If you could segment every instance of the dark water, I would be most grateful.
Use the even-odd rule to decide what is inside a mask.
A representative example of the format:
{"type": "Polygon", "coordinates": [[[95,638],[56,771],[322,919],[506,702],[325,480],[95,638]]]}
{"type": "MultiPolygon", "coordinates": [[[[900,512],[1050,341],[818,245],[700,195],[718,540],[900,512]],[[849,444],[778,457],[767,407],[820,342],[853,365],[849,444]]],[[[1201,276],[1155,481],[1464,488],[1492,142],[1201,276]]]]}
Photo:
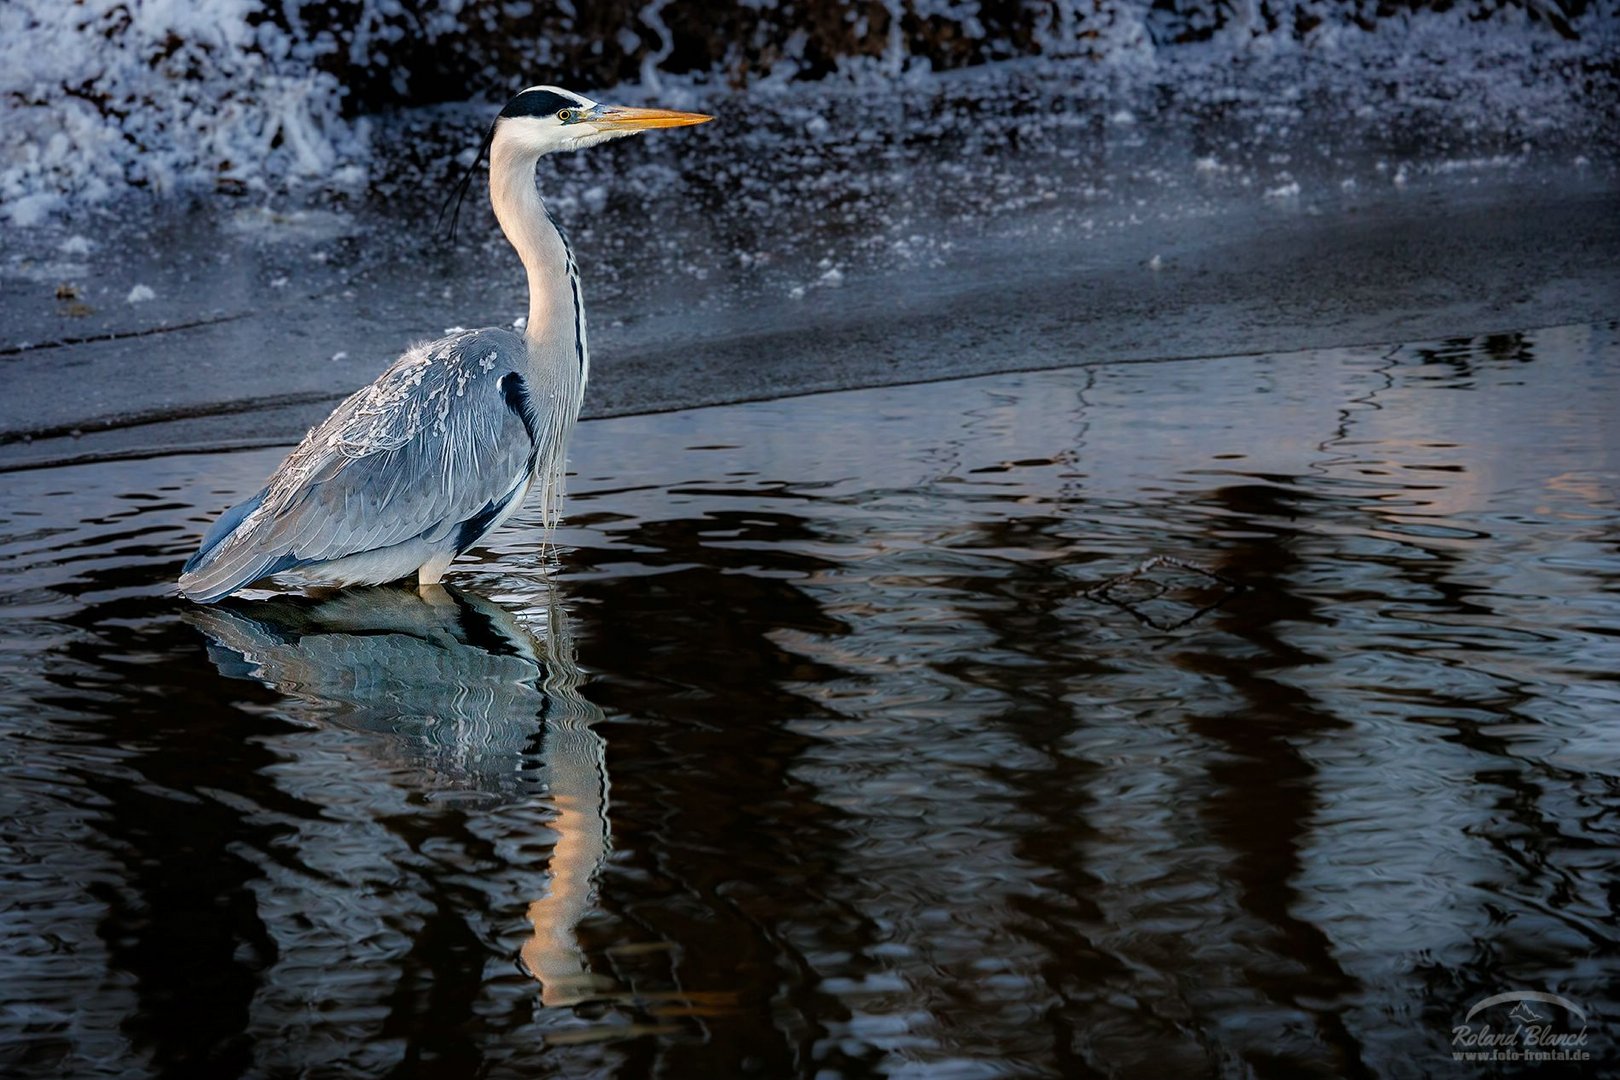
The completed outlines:
{"type": "Polygon", "coordinates": [[[1573,327],[1404,348],[1076,369],[589,423],[579,433],[570,521],[549,552],[533,528],[510,529],[435,596],[391,589],[197,609],[171,598],[169,584],[207,516],[258,484],[277,452],[180,456],[5,474],[0,547],[0,810],[0,1062],[8,1075],[902,1075],[1411,1075],[1455,1071],[1451,1031],[1482,998],[1515,989],[1556,993],[1585,1010],[1590,1073],[1620,1067],[1620,681],[1620,331],[1573,327]]]}

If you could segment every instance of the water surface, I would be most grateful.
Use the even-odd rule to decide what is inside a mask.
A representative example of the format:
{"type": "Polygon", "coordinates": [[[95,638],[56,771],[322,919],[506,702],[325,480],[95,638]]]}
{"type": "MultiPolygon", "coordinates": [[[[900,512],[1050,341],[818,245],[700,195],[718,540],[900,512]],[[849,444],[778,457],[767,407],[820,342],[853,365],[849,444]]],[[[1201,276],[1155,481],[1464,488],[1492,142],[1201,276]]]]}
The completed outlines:
{"type": "Polygon", "coordinates": [[[439,592],[387,589],[192,607],[170,585],[206,520],[260,483],[281,451],[185,455],[6,473],[0,531],[0,1058],[12,1075],[1410,1075],[1451,1069],[1451,1030],[1480,998],[1514,988],[1556,992],[1588,1010],[1593,1072],[1617,1058],[1620,663],[1620,330],[1609,324],[1416,345],[1187,362],[1103,365],[593,422],[579,430],[569,521],[550,548],[532,523],[504,530],[439,592]]]}

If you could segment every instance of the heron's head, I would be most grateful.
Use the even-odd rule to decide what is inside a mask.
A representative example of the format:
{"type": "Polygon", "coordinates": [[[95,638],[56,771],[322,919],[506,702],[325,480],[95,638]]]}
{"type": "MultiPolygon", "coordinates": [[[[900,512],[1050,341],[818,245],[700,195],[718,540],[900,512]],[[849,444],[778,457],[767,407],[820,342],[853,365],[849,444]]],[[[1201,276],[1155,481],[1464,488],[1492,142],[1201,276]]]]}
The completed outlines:
{"type": "Polygon", "coordinates": [[[700,124],[713,118],[708,115],[667,110],[603,105],[576,93],[552,86],[536,86],[523,90],[507,103],[484,139],[475,158],[452,189],[439,215],[440,223],[453,204],[448,238],[454,240],[460,207],[478,167],[485,154],[514,166],[531,167],[539,156],[559,150],[575,150],[644,130],[700,124]]]}
{"type": "Polygon", "coordinates": [[[498,116],[492,138],[538,156],[558,150],[576,150],[644,130],[701,124],[713,118],[708,115],[667,110],[603,105],[576,93],[552,86],[536,86],[524,90],[511,99],[498,116]]]}

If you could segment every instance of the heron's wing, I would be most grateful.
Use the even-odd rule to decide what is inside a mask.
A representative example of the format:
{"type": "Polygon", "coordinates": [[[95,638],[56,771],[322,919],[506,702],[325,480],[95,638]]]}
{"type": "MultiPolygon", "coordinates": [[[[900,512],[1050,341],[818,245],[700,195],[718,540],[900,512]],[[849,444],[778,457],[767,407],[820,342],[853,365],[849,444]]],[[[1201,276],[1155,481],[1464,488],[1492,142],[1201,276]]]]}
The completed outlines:
{"type": "Polygon", "coordinates": [[[524,345],[513,333],[487,329],[446,339],[412,350],[370,386],[348,399],[294,452],[272,480],[261,512],[266,518],[262,542],[307,561],[330,560],[423,537],[435,540],[510,496],[530,476],[541,436],[523,378],[524,345]]]}
{"type": "MultiPolygon", "coordinates": [[[[511,498],[521,495],[553,429],[539,419],[522,372],[526,363],[525,345],[514,333],[483,329],[413,348],[372,384],[348,398],[293,451],[271,479],[262,501],[195,574],[222,581],[264,567],[239,584],[294,566],[329,561],[422,538],[438,543],[458,529],[482,531],[511,498]]],[[[187,593],[203,591],[181,582],[187,593]]]]}

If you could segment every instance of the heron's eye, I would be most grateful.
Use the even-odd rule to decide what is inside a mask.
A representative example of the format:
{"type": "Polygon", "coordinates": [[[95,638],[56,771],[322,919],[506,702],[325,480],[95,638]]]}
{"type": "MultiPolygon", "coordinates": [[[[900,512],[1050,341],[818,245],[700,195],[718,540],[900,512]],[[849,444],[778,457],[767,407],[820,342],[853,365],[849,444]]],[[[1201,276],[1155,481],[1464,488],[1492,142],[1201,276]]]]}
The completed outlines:
{"type": "Polygon", "coordinates": [[[571,108],[566,108],[561,110],[557,114],[557,118],[563,123],[571,123],[577,120],[579,116],[579,110],[571,108]]]}

